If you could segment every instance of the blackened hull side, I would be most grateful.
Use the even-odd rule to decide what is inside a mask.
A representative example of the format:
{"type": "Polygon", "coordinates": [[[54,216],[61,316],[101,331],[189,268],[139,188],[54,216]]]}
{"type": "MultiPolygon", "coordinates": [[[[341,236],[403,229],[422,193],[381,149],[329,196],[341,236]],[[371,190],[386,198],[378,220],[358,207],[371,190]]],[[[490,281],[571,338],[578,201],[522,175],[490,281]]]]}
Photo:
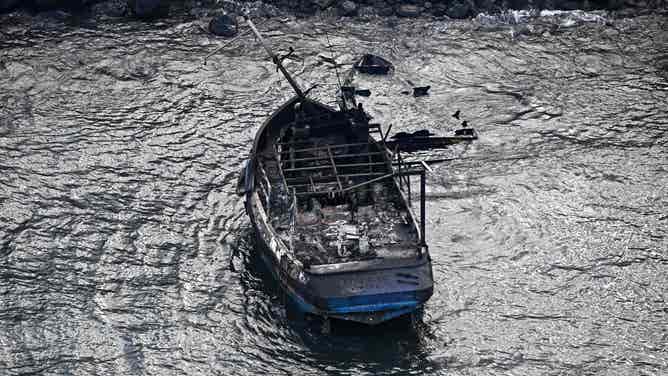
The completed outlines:
{"type": "MultiPolygon", "coordinates": [[[[281,269],[275,250],[277,237],[271,235],[273,230],[262,214],[258,219],[258,208],[262,207],[254,190],[246,193],[246,209],[254,228],[261,257],[274,277],[302,310],[318,315],[374,324],[417,310],[429,299],[433,292],[433,282],[431,265],[428,253],[424,252],[422,257],[408,260],[404,259],[384,260],[368,263],[362,270],[342,265],[339,270],[317,271],[304,270],[303,277],[298,280],[293,278],[281,269]]],[[[262,126],[257,132],[251,153],[251,159],[264,145],[278,129],[291,120],[292,109],[298,98],[294,97],[278,109],[262,126]]],[[[336,112],[323,104],[311,101],[313,105],[320,107],[324,111],[336,112]]]]}

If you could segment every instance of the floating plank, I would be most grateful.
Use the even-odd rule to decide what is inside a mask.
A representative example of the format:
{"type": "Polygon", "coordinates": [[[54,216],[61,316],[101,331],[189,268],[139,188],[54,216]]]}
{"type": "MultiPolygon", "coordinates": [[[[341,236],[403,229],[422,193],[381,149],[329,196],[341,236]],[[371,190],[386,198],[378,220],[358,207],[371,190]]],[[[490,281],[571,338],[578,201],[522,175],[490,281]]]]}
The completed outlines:
{"type": "Polygon", "coordinates": [[[468,142],[477,139],[477,134],[473,133],[472,135],[466,135],[442,137],[408,137],[386,141],[387,148],[396,148],[403,151],[409,151],[426,150],[434,148],[439,148],[463,142],[468,142]]]}

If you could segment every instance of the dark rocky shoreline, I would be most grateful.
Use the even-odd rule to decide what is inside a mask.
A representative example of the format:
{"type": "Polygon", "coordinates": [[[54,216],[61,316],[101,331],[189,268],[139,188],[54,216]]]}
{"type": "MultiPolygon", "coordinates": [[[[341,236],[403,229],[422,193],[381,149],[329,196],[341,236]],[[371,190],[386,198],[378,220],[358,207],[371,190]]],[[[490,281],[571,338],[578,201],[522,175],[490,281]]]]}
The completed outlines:
{"type": "Polygon", "coordinates": [[[656,12],[665,13],[667,0],[402,0],[275,0],[253,1],[210,0],[51,0],[0,0],[0,13],[21,9],[33,12],[60,11],[85,14],[94,17],[133,17],[143,19],[150,19],[179,14],[187,14],[195,17],[208,16],[224,13],[237,13],[243,10],[249,10],[254,16],[267,17],[291,14],[299,16],[319,15],[338,17],[371,17],[375,16],[428,17],[459,19],[474,17],[480,13],[495,14],[511,9],[605,10],[612,11],[623,16],[656,12]]]}

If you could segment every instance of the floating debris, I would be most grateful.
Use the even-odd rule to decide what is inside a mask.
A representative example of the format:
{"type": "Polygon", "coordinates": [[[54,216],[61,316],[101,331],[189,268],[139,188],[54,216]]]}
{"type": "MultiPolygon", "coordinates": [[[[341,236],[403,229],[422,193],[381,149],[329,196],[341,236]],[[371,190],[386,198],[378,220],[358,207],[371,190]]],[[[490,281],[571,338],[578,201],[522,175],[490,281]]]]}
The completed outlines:
{"type": "Polygon", "coordinates": [[[424,96],[428,95],[428,92],[431,87],[432,86],[424,86],[420,87],[414,87],[413,90],[413,96],[416,97],[424,96]]]}
{"type": "Polygon", "coordinates": [[[368,74],[383,75],[388,73],[394,67],[390,62],[379,56],[374,55],[370,54],[365,54],[359,61],[354,64],[354,68],[360,72],[368,74]]]}

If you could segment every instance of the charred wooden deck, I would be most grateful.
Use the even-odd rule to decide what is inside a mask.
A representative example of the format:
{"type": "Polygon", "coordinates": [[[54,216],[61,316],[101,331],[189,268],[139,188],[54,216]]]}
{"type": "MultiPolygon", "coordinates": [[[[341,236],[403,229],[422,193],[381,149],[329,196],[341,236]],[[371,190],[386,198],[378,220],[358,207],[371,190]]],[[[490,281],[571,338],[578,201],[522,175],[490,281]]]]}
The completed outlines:
{"type": "Polygon", "coordinates": [[[389,152],[368,136],[368,124],[356,125],[354,112],[348,118],[328,119],[326,112],[313,116],[295,114],[295,118],[301,120],[288,123],[282,132],[275,132],[273,142],[268,142],[258,160],[262,183],[270,199],[265,202],[270,221],[281,239],[292,248],[297,259],[305,265],[322,265],[380,258],[404,258],[418,255],[420,237],[409,209],[396,184],[396,176],[389,152]]]}

